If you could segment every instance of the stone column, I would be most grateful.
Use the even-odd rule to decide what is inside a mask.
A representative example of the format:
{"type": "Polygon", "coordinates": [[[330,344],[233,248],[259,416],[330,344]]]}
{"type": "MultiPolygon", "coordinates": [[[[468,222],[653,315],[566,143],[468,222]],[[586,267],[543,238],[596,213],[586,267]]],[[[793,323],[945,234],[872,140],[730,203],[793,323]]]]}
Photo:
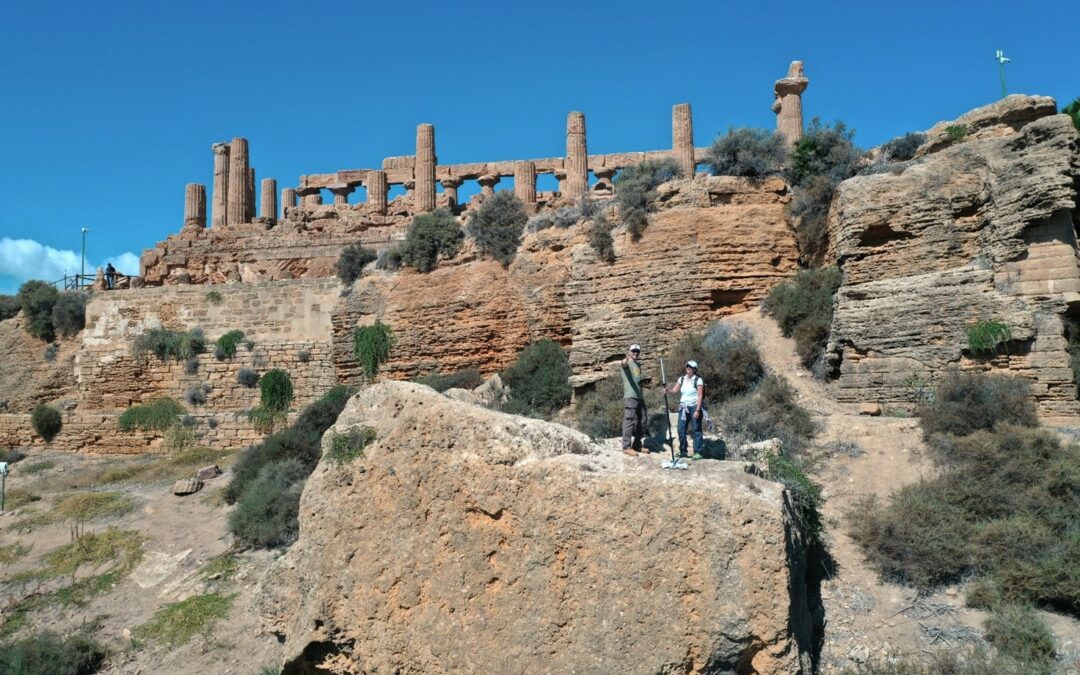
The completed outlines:
{"type": "Polygon", "coordinates": [[[801,101],[801,96],[809,84],[805,75],[802,61],[794,61],[790,64],[787,77],[776,81],[774,88],[775,98],[772,109],[777,115],[777,133],[783,136],[786,144],[790,147],[803,136],[803,117],[801,101]]]}
{"type": "Polygon", "coordinates": [[[455,207],[459,205],[458,192],[458,188],[463,184],[463,180],[460,178],[448,178],[440,181],[444,191],[448,198],[451,205],[455,207]]]}
{"type": "Polygon", "coordinates": [[[587,150],[586,143],[585,120],[583,113],[575,111],[569,113],[567,120],[566,157],[564,167],[566,171],[566,185],[565,196],[575,199],[579,198],[587,192],[588,184],[587,150]]]}
{"type": "Polygon", "coordinates": [[[227,221],[228,188],[230,149],[227,143],[215,143],[212,147],[214,158],[213,198],[211,223],[213,227],[219,227],[225,225],[227,221]]]}
{"type": "Polygon", "coordinates": [[[559,169],[553,172],[553,174],[558,181],[557,190],[561,196],[566,194],[566,187],[567,171],[559,169]]]}
{"type": "Polygon", "coordinates": [[[248,143],[246,139],[237,137],[232,140],[229,151],[229,186],[227,203],[226,220],[227,224],[236,224],[246,222],[250,207],[248,201],[249,182],[252,178],[249,165],[248,143]]]}
{"type": "Polygon", "coordinates": [[[296,190],[292,188],[283,188],[281,196],[282,208],[281,219],[287,219],[290,210],[296,207],[296,190]]]}
{"type": "Polygon", "coordinates": [[[388,188],[387,177],[385,171],[379,170],[368,171],[366,184],[367,194],[367,200],[375,212],[381,215],[385,215],[387,211],[387,204],[388,188]]]}
{"type": "Polygon", "coordinates": [[[416,152],[416,160],[414,172],[416,202],[415,208],[417,212],[429,212],[435,208],[435,175],[436,161],[434,129],[432,124],[420,124],[417,129],[416,152]]]}
{"type": "Polygon", "coordinates": [[[256,216],[256,177],[254,168],[249,168],[246,203],[247,209],[247,216],[244,222],[252,222],[256,216]]]}
{"type": "Polygon", "coordinates": [[[192,226],[194,227],[205,228],[206,224],[206,190],[204,184],[194,183],[186,184],[185,195],[184,227],[192,226]]]}
{"type": "Polygon", "coordinates": [[[517,161],[514,166],[514,187],[515,195],[526,205],[535,205],[537,200],[536,193],[536,172],[535,163],[531,161],[517,161]]]}
{"type": "Polygon", "coordinates": [[[321,191],[317,188],[301,188],[296,193],[301,196],[302,206],[305,208],[312,208],[322,204],[322,200],[321,191]]]}
{"type": "Polygon", "coordinates": [[[272,178],[266,178],[261,181],[260,217],[276,222],[277,216],[277,193],[276,180],[272,178]]]}
{"type": "Polygon", "coordinates": [[[689,103],[673,105],[672,118],[672,131],[673,155],[680,168],[682,176],[686,178],[694,178],[696,166],[694,155],[694,145],[691,108],[689,103]]]}
{"type": "Polygon", "coordinates": [[[477,181],[481,186],[481,194],[486,197],[494,195],[494,186],[501,181],[499,175],[486,174],[478,177],[477,181]]]}
{"type": "Polygon", "coordinates": [[[617,171],[616,167],[602,167],[594,169],[594,173],[597,179],[597,187],[614,192],[613,178],[617,171]]]}
{"type": "Polygon", "coordinates": [[[348,205],[348,195],[352,193],[355,189],[351,186],[345,185],[333,185],[335,186],[328,187],[333,195],[333,203],[336,205],[348,205]]]}

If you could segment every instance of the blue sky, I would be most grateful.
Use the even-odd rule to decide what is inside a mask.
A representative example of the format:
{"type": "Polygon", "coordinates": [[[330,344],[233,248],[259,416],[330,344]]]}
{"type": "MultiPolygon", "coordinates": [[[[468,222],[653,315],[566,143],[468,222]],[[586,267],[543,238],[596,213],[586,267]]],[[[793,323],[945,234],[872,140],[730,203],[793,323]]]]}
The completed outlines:
{"type": "Polygon", "coordinates": [[[773,128],[772,85],[793,59],[803,59],[811,82],[803,101],[805,114],[848,123],[867,147],[993,101],[1001,95],[994,50],[1006,50],[1009,91],[1052,95],[1062,105],[1080,95],[1080,71],[1074,49],[1080,2],[1047,2],[962,1],[856,2],[548,2],[539,4],[463,2],[342,3],[248,2],[44,2],[0,5],[0,292],[13,292],[26,277],[55,278],[79,266],[80,227],[88,227],[88,268],[115,259],[123,271],[136,272],[138,254],[182,226],[184,184],[212,181],[211,143],[246,136],[258,178],[276,177],[280,187],[295,185],[300,174],[378,166],[384,156],[412,154],[416,123],[435,123],[438,159],[444,163],[563,155],[566,112],[585,111],[590,153],[670,147],[670,105],[686,101],[693,105],[696,144],[704,145],[731,125],[773,128]]]}

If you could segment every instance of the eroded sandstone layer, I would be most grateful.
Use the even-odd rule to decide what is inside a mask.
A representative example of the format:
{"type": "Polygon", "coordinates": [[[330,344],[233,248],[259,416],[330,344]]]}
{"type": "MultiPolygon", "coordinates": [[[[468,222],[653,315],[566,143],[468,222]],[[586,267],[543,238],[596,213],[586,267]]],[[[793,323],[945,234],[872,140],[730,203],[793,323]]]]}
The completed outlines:
{"type": "Polygon", "coordinates": [[[934,127],[918,158],[890,172],[853,178],[842,184],[829,221],[836,258],[843,271],[843,284],[837,295],[829,351],[840,400],[911,403],[927,383],[951,366],[1010,372],[1030,379],[1045,419],[1075,418],[1080,412],[1066,345],[1064,319],[1080,307],[1080,279],[1075,240],[1077,186],[1080,179],[1080,139],[1068,116],[1056,115],[1053,101],[1045,97],[1013,96],[934,127]],[[1013,338],[994,355],[972,354],[967,348],[966,328],[979,321],[995,321],[1007,324],[1013,338]],[[947,144],[945,128],[963,126],[967,134],[960,140],[947,144]]]}
{"type": "Polygon", "coordinates": [[[782,486],[749,474],[742,463],[712,462],[688,472],[664,472],[653,459],[628,458],[590,443],[586,436],[556,424],[508,415],[452,400],[420,385],[393,382],[369,387],[353,398],[323,441],[324,452],[352,428],[372,427],[379,437],[358,459],[342,465],[323,460],[308,481],[301,500],[300,539],[270,571],[260,590],[264,626],[285,641],[287,658],[296,669],[320,663],[337,673],[384,672],[606,672],[617,673],[725,672],[808,673],[809,616],[803,579],[802,545],[782,486]]]}

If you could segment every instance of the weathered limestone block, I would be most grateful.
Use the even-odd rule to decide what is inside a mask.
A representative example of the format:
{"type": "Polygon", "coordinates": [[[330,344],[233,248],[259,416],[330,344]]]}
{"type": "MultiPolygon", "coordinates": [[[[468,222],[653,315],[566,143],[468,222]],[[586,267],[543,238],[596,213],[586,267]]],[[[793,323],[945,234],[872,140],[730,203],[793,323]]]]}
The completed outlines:
{"type": "Polygon", "coordinates": [[[214,172],[212,218],[211,223],[213,227],[219,227],[227,224],[228,184],[230,169],[230,146],[225,143],[217,143],[212,146],[214,157],[214,172]]]}
{"type": "Polygon", "coordinates": [[[420,124],[417,129],[416,154],[416,162],[414,179],[416,183],[415,188],[416,210],[421,213],[432,211],[435,207],[435,167],[437,163],[435,148],[434,127],[430,124],[420,124]]]}
{"type": "Polygon", "coordinates": [[[238,137],[232,140],[229,147],[229,172],[226,211],[226,224],[232,225],[248,222],[249,205],[248,201],[251,176],[249,161],[248,144],[246,139],[238,137]]]}
{"type": "Polygon", "coordinates": [[[564,193],[568,198],[577,199],[584,195],[588,189],[588,162],[586,142],[585,117],[582,112],[575,111],[569,113],[567,118],[566,161],[566,181],[564,193]]]}
{"type": "Polygon", "coordinates": [[[691,107],[689,103],[673,105],[672,123],[673,155],[680,168],[681,173],[683,177],[690,178],[694,177],[696,166],[695,161],[691,107]]]}
{"type": "Polygon", "coordinates": [[[260,196],[260,211],[259,215],[263,218],[273,222],[277,220],[277,187],[276,180],[272,178],[266,178],[261,181],[260,196]]]}
{"type": "Polygon", "coordinates": [[[289,211],[297,207],[297,194],[295,188],[283,188],[281,195],[281,200],[282,204],[281,209],[281,215],[282,219],[288,219],[290,215],[289,211]]]}
{"type": "Polygon", "coordinates": [[[1052,97],[1014,94],[988,105],[974,109],[954,120],[938,122],[927,133],[927,137],[916,156],[921,156],[940,150],[953,144],[953,140],[949,137],[948,128],[962,126],[965,131],[963,141],[1011,135],[1030,122],[1057,113],[1056,103],[1052,97]]]}
{"type": "Polygon", "coordinates": [[[794,61],[790,64],[788,73],[786,77],[776,81],[774,86],[775,98],[772,108],[777,115],[777,132],[782,135],[789,147],[803,137],[803,118],[801,96],[806,89],[809,81],[805,76],[803,61],[794,61]]]}
{"type": "Polygon", "coordinates": [[[528,161],[520,161],[515,163],[514,178],[514,188],[515,194],[525,205],[532,205],[536,204],[536,170],[535,163],[528,161]]]}
{"type": "Polygon", "coordinates": [[[303,656],[307,646],[320,642],[342,672],[735,672],[786,673],[809,672],[810,621],[804,577],[804,547],[783,486],[749,474],[741,462],[714,462],[696,467],[693,481],[660,469],[657,462],[629,458],[591,443],[585,435],[556,424],[508,415],[450,399],[418,384],[398,382],[375,385],[355,396],[323,440],[325,452],[335,436],[367,425],[378,435],[358,459],[344,465],[322,462],[305,485],[300,507],[300,539],[270,569],[254,600],[265,630],[284,638],[286,661],[301,671],[319,664],[303,656]],[[692,503],[704,518],[670,518],[692,503]]]}
{"type": "Polygon", "coordinates": [[[185,194],[184,227],[204,228],[206,225],[206,190],[204,185],[197,183],[190,183],[186,185],[185,194]]]}
{"type": "Polygon", "coordinates": [[[366,186],[367,192],[367,200],[373,210],[378,214],[385,215],[387,211],[388,183],[385,171],[377,170],[373,170],[368,173],[366,186]]]}

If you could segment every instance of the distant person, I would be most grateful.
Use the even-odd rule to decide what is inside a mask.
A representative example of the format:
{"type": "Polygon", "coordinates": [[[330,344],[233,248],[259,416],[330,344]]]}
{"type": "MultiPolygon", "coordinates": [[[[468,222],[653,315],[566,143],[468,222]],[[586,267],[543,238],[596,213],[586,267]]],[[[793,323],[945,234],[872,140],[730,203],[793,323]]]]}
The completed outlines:
{"type": "Polygon", "coordinates": [[[632,344],[621,363],[621,369],[624,393],[624,415],[622,429],[622,444],[624,453],[633,456],[637,455],[642,449],[642,439],[645,434],[646,416],[645,399],[642,388],[642,383],[647,379],[642,376],[639,362],[641,347],[637,344],[632,344]]]}
{"type": "Polygon", "coordinates": [[[681,457],[688,457],[687,431],[689,425],[692,431],[694,450],[693,459],[702,459],[701,451],[703,444],[703,382],[698,373],[698,363],[694,360],[688,360],[685,365],[685,372],[671,386],[667,393],[679,393],[678,432],[681,457]]]}
{"type": "Polygon", "coordinates": [[[105,271],[106,288],[111,291],[115,286],[116,270],[110,261],[107,265],[105,271]]]}

